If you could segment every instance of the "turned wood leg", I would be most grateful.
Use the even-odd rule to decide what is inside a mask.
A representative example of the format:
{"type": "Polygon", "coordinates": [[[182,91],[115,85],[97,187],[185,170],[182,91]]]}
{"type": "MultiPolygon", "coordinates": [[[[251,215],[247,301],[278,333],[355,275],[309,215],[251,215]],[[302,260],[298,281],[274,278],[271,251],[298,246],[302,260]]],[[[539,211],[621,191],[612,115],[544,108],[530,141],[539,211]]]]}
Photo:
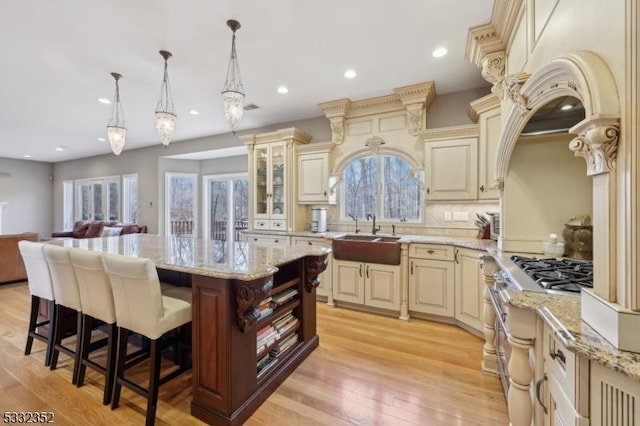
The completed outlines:
{"type": "Polygon", "coordinates": [[[491,300],[489,293],[489,289],[486,285],[483,291],[483,331],[485,342],[483,346],[483,355],[482,368],[484,373],[497,374],[497,356],[495,344],[496,333],[495,330],[496,312],[491,300]]]}
{"type": "Polygon", "coordinates": [[[86,371],[86,365],[84,361],[88,359],[89,354],[89,350],[91,342],[90,335],[91,337],[91,330],[93,326],[93,319],[87,315],[83,313],[82,335],[81,337],[80,358],[80,364],[78,370],[76,382],[76,386],[80,387],[84,384],[84,380],[86,371]]]}
{"type": "Polygon", "coordinates": [[[83,328],[83,314],[79,311],[77,312],[76,339],[76,344],[74,358],[74,364],[72,376],[72,384],[77,385],[79,368],[81,363],[81,349],[83,333],[82,334],[83,328]]]}
{"type": "Polygon", "coordinates": [[[531,339],[522,339],[510,336],[509,340],[512,350],[508,366],[510,385],[508,397],[508,408],[510,420],[512,426],[530,426],[532,419],[532,402],[530,390],[530,386],[532,378],[532,373],[528,358],[529,350],[533,347],[531,339]]]}
{"type": "Polygon", "coordinates": [[[31,295],[31,307],[29,324],[28,329],[28,334],[25,349],[24,355],[29,355],[31,352],[34,338],[31,334],[36,332],[36,327],[39,310],[40,298],[37,296],[31,295]]]}

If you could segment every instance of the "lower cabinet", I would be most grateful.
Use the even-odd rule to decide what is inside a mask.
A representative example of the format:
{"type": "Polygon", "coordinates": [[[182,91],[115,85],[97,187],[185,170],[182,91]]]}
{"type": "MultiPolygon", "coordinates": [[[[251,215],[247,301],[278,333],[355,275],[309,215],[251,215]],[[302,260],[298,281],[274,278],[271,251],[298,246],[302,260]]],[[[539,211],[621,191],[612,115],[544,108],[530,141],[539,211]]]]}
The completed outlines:
{"type": "MultiPolygon", "coordinates": [[[[332,280],[332,270],[333,256],[331,252],[327,258],[328,262],[326,270],[319,275],[320,279],[320,283],[316,290],[316,295],[327,297],[327,303],[332,306],[333,302],[333,296],[332,291],[333,287],[332,280]]],[[[291,245],[310,245],[331,248],[331,240],[319,237],[299,237],[293,236],[291,239],[291,245]]]]}
{"type": "Polygon", "coordinates": [[[400,266],[347,261],[333,259],[333,298],[336,300],[396,311],[400,309],[400,266]]]}
{"type": "Polygon", "coordinates": [[[485,283],[484,285],[480,256],[484,253],[475,250],[455,248],[455,319],[463,323],[480,332],[483,328],[482,316],[484,303],[483,294],[485,283]]]}
{"type": "Polygon", "coordinates": [[[612,425],[640,426],[640,385],[638,381],[592,361],[591,365],[590,392],[591,411],[590,415],[591,425],[614,426],[612,425]]]}
{"type": "Polygon", "coordinates": [[[442,316],[453,317],[454,313],[454,269],[452,261],[433,260],[417,258],[409,258],[409,292],[408,303],[410,311],[418,312],[442,316]]]}

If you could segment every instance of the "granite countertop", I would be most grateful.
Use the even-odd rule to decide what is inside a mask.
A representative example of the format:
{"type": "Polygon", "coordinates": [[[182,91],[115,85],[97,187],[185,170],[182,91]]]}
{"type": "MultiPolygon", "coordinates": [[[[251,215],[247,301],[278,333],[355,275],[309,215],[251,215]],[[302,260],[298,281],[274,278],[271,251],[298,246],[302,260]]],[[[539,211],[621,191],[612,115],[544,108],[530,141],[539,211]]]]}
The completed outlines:
{"type": "MultiPolygon", "coordinates": [[[[471,238],[447,236],[432,236],[420,235],[398,234],[394,235],[386,233],[379,233],[375,236],[387,237],[392,236],[400,237],[399,242],[408,244],[415,243],[423,243],[449,245],[478,250],[494,250],[497,248],[495,240],[482,240],[471,238]]],[[[316,232],[306,231],[295,231],[291,232],[281,231],[245,231],[246,234],[252,234],[282,236],[304,237],[311,238],[322,238],[330,240],[347,235],[354,235],[350,232],[338,231],[316,232]]],[[[369,233],[360,233],[357,235],[373,235],[369,233]]]]}
{"type": "Polygon", "coordinates": [[[506,296],[506,302],[515,307],[523,309],[535,310],[554,334],[568,350],[635,379],[640,381],[640,353],[621,351],[608,342],[587,324],[581,320],[580,304],[580,297],[527,291],[511,290],[505,290],[500,293],[506,296]]]}
{"type": "Polygon", "coordinates": [[[289,246],[255,242],[233,242],[206,240],[183,236],[162,236],[150,234],[129,234],[121,236],[85,239],[73,239],[51,240],[46,243],[123,255],[131,257],[150,258],[159,268],[214,277],[247,281],[269,276],[276,272],[278,266],[309,255],[323,255],[329,253],[332,249],[313,246],[289,246]]]}

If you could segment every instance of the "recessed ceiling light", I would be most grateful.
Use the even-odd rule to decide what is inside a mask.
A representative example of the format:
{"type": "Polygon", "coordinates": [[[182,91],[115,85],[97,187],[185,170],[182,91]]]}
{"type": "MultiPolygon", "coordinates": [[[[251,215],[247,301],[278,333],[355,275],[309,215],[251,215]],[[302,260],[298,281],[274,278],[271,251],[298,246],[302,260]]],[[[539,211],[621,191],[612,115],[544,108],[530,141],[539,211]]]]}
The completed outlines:
{"type": "Polygon", "coordinates": [[[569,104],[565,104],[567,105],[563,105],[560,109],[563,111],[571,110],[573,107],[573,105],[569,104]]]}
{"type": "Polygon", "coordinates": [[[446,48],[442,47],[434,50],[432,54],[433,57],[438,58],[445,56],[448,52],[446,48]]]}
{"type": "Polygon", "coordinates": [[[110,104],[112,103],[109,99],[105,98],[98,98],[98,102],[102,103],[103,104],[110,104]]]}
{"type": "Polygon", "coordinates": [[[277,92],[281,94],[285,94],[288,93],[289,90],[288,89],[286,86],[280,86],[277,88],[277,92]]]}
{"type": "Polygon", "coordinates": [[[97,140],[101,142],[106,142],[106,139],[102,137],[97,138],[97,140]]]}
{"type": "Polygon", "coordinates": [[[350,69],[344,73],[344,77],[350,79],[355,78],[357,74],[354,70],[350,69]]]}
{"type": "Polygon", "coordinates": [[[59,146],[61,147],[56,147],[55,150],[59,152],[60,152],[64,151],[64,147],[63,147],[59,146]]]}
{"type": "Polygon", "coordinates": [[[24,158],[32,158],[32,156],[28,154],[23,155],[24,158]]]}
{"type": "Polygon", "coordinates": [[[200,114],[198,110],[193,109],[189,111],[189,114],[194,115],[198,115],[200,114]]]}

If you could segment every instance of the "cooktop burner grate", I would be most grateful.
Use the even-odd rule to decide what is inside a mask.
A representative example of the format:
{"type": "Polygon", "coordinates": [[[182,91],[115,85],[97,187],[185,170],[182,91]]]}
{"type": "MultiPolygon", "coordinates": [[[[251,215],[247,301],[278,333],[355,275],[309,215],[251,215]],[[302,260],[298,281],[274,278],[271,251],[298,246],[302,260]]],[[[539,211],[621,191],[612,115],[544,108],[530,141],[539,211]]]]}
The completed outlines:
{"type": "Polygon", "coordinates": [[[537,284],[546,289],[561,290],[575,292],[580,292],[582,287],[593,287],[593,265],[591,261],[581,261],[570,259],[557,259],[553,258],[543,259],[515,255],[510,258],[517,266],[528,274],[537,284]]]}

